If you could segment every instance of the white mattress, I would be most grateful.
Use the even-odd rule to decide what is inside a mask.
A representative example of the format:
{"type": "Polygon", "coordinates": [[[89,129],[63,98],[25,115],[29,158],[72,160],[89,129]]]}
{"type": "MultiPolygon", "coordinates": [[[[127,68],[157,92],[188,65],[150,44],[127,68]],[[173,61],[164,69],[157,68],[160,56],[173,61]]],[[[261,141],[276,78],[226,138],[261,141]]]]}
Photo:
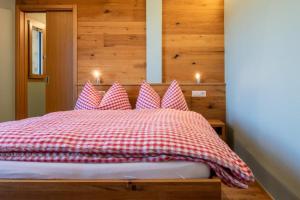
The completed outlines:
{"type": "Polygon", "coordinates": [[[0,161],[0,178],[3,179],[183,179],[208,178],[210,175],[210,169],[206,164],[190,162],[174,162],[152,163],[128,163],[106,164],[81,164],[73,163],[50,163],[28,162],[22,162],[0,161]]]}

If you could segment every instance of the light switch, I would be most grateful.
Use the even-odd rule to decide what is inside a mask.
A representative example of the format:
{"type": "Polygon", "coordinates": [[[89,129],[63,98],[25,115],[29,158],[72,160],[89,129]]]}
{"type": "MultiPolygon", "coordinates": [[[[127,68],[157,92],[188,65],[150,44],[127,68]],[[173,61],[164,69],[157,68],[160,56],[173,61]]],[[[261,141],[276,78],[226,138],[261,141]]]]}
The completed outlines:
{"type": "Polygon", "coordinates": [[[192,91],[192,97],[206,97],[207,96],[207,92],[205,91],[192,91]]]}

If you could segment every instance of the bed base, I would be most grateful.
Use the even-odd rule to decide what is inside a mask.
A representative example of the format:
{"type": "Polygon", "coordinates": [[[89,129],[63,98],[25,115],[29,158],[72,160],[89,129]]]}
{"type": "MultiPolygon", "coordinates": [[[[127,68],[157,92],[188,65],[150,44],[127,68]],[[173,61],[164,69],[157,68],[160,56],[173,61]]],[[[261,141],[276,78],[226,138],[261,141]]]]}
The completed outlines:
{"type": "Polygon", "coordinates": [[[164,180],[166,179],[158,180],[8,180],[0,179],[0,199],[3,200],[53,200],[90,200],[94,199],[101,200],[181,200],[185,199],[192,200],[221,200],[221,183],[220,179],[206,179],[164,180]]]}

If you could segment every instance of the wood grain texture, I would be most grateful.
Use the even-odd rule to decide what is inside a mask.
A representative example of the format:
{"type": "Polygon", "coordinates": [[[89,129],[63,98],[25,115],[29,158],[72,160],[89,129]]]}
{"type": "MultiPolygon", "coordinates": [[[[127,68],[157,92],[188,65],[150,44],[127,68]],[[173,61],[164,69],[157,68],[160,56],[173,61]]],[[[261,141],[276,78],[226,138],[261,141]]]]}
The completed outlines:
{"type": "Polygon", "coordinates": [[[27,77],[28,71],[28,69],[26,64],[28,60],[26,56],[25,45],[26,47],[25,40],[26,33],[25,18],[25,13],[21,11],[19,7],[17,5],[16,8],[16,46],[16,50],[15,65],[16,65],[15,74],[16,78],[15,79],[15,92],[16,90],[15,97],[16,95],[15,104],[15,108],[16,106],[15,112],[16,118],[17,120],[22,119],[27,117],[27,83],[28,75],[27,77]]]}
{"type": "MultiPolygon", "coordinates": [[[[63,4],[77,4],[78,14],[78,33],[77,37],[78,49],[77,53],[78,59],[78,65],[77,78],[74,74],[78,85],[82,85],[88,80],[93,81],[92,70],[100,70],[102,74],[101,80],[103,84],[112,84],[115,80],[126,85],[141,83],[145,79],[146,73],[146,16],[146,0],[127,0],[129,1],[118,0],[17,0],[17,4],[37,5],[48,4],[46,5],[63,4]]],[[[176,78],[181,83],[194,83],[194,76],[195,72],[201,72],[203,83],[224,83],[224,4],[223,0],[163,0],[163,79],[166,83],[176,78]]],[[[187,101],[192,105],[193,109],[200,111],[208,118],[213,118],[225,120],[225,87],[211,85],[207,86],[201,86],[200,89],[212,91],[213,95],[207,98],[200,99],[187,97],[187,101]]],[[[131,97],[133,102],[136,96],[131,97]]],[[[138,86],[134,86],[136,91],[138,86]]]]}
{"type": "Polygon", "coordinates": [[[165,82],[169,82],[175,79],[182,83],[194,83],[194,74],[199,71],[202,75],[202,81],[212,83],[224,83],[224,0],[163,0],[163,75],[163,79],[165,82]]]}
{"type": "MultiPolygon", "coordinates": [[[[187,84],[180,84],[181,88],[184,94],[189,107],[189,109],[202,114],[205,118],[210,119],[218,119],[226,122],[226,109],[225,84],[203,84],[199,85],[187,84]],[[200,97],[192,97],[192,90],[207,90],[207,97],[202,98],[200,97]]],[[[131,85],[123,85],[128,93],[132,107],[135,108],[136,100],[138,96],[140,85],[138,84],[133,84],[131,85]]],[[[151,85],[158,94],[162,97],[170,85],[166,84],[153,84],[151,85]]],[[[107,91],[111,85],[97,85],[96,88],[100,91],[107,91]]],[[[78,85],[78,93],[79,95],[84,85],[78,85]]]]}
{"type": "Polygon", "coordinates": [[[78,72],[78,43],[77,39],[78,31],[78,23],[77,19],[78,13],[77,5],[72,5],[73,20],[73,105],[77,104],[76,103],[78,94],[77,93],[77,88],[78,72]]]}
{"type": "Polygon", "coordinates": [[[77,75],[79,84],[85,83],[88,79],[93,79],[92,71],[97,69],[101,72],[103,79],[103,83],[110,84],[117,80],[122,83],[138,83],[145,79],[146,75],[146,7],[145,0],[129,0],[127,1],[121,0],[36,0],[17,0],[17,4],[27,4],[31,5],[48,4],[77,4],[78,12],[78,34],[77,38],[78,46],[78,73],[77,75]]]}
{"type": "Polygon", "coordinates": [[[51,11],[47,13],[47,61],[47,75],[49,78],[49,82],[46,86],[46,111],[47,113],[51,112],[68,110],[73,109],[73,87],[74,89],[73,80],[73,13],[70,11],[51,11]]]}
{"type": "MultiPolygon", "coordinates": [[[[146,21],[145,16],[146,10],[145,0],[130,0],[128,1],[118,0],[17,0],[17,4],[78,4],[78,84],[82,84],[89,79],[93,79],[91,72],[96,69],[101,71],[104,84],[110,84],[116,80],[122,83],[127,84],[138,83],[145,79],[146,73],[146,21]]],[[[163,80],[167,82],[176,79],[182,83],[194,83],[194,72],[201,72],[203,82],[224,83],[224,0],[163,0],[163,80]]]]}
{"type": "Polygon", "coordinates": [[[116,200],[120,199],[124,200],[128,199],[132,200],[137,199],[153,200],[157,199],[162,200],[193,199],[244,200],[270,200],[272,199],[261,187],[257,182],[250,185],[248,189],[240,189],[229,187],[220,183],[218,179],[182,180],[175,180],[171,181],[163,180],[140,180],[132,182],[115,180],[42,180],[2,180],[0,182],[0,195],[2,200],[21,200],[25,199],[38,200],[46,199],[50,200],[85,199],[95,199],[116,200]]]}
{"type": "Polygon", "coordinates": [[[223,184],[222,185],[222,200],[272,200],[272,199],[269,195],[258,183],[259,182],[254,182],[256,183],[250,184],[248,189],[240,189],[229,187],[223,184]]]}
{"type": "Polygon", "coordinates": [[[19,200],[23,199],[40,200],[45,199],[52,200],[65,200],[70,199],[74,200],[91,199],[116,200],[179,200],[183,199],[198,200],[205,200],[209,199],[214,200],[221,200],[221,183],[219,179],[186,179],[166,180],[162,179],[160,180],[134,180],[130,181],[126,180],[0,180],[0,195],[2,200],[19,200]]]}
{"type": "Polygon", "coordinates": [[[102,82],[108,84],[117,80],[122,83],[134,83],[139,82],[145,79],[146,67],[146,53],[145,8],[145,0],[132,0],[128,1],[116,0],[83,1],[77,0],[78,8],[78,84],[84,83],[89,79],[93,80],[92,71],[99,70],[103,77],[102,82]]]}

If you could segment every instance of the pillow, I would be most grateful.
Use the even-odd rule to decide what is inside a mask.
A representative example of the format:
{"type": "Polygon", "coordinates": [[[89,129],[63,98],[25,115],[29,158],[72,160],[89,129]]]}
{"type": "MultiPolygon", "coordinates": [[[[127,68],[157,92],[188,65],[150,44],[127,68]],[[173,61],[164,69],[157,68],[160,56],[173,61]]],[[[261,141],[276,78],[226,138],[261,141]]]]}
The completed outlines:
{"type": "Polygon", "coordinates": [[[99,107],[99,109],[104,110],[127,110],[132,109],[129,100],[127,93],[124,87],[123,87],[118,83],[114,83],[111,87],[106,93],[103,97],[99,107]]]}
{"type": "Polygon", "coordinates": [[[163,97],[161,107],[165,109],[174,109],[186,111],[188,110],[188,107],[185,98],[179,85],[177,81],[175,79],[171,84],[163,97]]]}
{"type": "Polygon", "coordinates": [[[85,85],[77,101],[74,109],[77,110],[90,110],[97,109],[99,105],[102,98],[102,96],[99,91],[97,91],[94,87],[91,82],[88,81],[85,85]]]}
{"type": "Polygon", "coordinates": [[[160,108],[160,97],[157,93],[145,80],[141,86],[138,97],[136,105],[136,109],[156,109],[160,108]]]}

